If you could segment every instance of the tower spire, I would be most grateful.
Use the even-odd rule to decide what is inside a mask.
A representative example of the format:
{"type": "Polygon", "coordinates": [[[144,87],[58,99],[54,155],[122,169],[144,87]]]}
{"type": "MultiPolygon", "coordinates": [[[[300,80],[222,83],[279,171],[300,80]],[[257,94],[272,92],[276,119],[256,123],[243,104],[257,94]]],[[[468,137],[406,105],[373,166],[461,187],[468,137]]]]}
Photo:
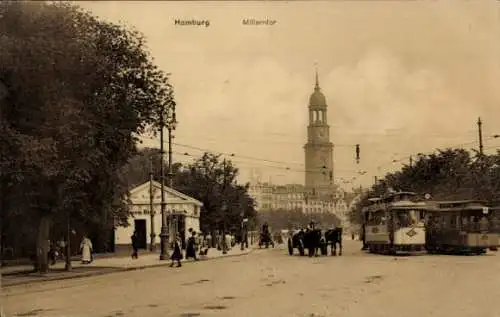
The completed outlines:
{"type": "Polygon", "coordinates": [[[315,63],[315,91],[319,91],[320,90],[319,81],[318,71],[317,67],[317,63],[315,63]]]}

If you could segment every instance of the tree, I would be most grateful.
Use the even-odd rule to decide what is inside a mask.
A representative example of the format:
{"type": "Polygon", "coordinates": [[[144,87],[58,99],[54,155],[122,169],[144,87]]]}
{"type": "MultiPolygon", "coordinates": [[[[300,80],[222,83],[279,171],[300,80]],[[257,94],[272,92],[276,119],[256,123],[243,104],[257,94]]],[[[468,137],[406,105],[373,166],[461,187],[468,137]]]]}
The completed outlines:
{"type": "MultiPolygon", "coordinates": [[[[149,180],[152,167],[153,179],[159,182],[161,179],[160,170],[161,158],[159,149],[155,148],[144,148],[137,151],[137,153],[129,159],[128,163],[124,166],[120,172],[120,179],[126,184],[129,189],[131,189],[149,180]]],[[[172,164],[172,172],[175,178],[180,172],[183,164],[176,162],[172,164]]],[[[163,162],[165,174],[168,169],[167,163],[163,162]]]]}
{"type": "Polygon", "coordinates": [[[200,159],[184,168],[175,175],[174,186],[180,191],[188,195],[201,201],[203,205],[200,222],[202,231],[211,232],[218,230],[227,230],[235,227],[239,227],[243,218],[247,218],[251,219],[256,217],[253,200],[248,194],[248,184],[244,185],[240,185],[236,183],[236,178],[238,174],[238,169],[233,165],[231,161],[225,159],[221,160],[221,156],[209,153],[204,153],[200,159]]]}
{"type": "Polygon", "coordinates": [[[66,3],[6,2],[0,4],[0,79],[6,91],[0,110],[0,173],[3,216],[23,215],[38,222],[37,257],[38,271],[47,271],[47,253],[50,228],[54,220],[70,219],[74,223],[80,223],[83,230],[93,223],[106,223],[116,218],[125,219],[127,211],[123,201],[128,187],[120,181],[118,173],[135,151],[136,135],[144,132],[148,127],[158,125],[159,113],[168,113],[174,106],[172,88],[168,83],[168,77],[153,64],[147,52],[142,35],[125,27],[101,21],[76,6],[66,3]]]}

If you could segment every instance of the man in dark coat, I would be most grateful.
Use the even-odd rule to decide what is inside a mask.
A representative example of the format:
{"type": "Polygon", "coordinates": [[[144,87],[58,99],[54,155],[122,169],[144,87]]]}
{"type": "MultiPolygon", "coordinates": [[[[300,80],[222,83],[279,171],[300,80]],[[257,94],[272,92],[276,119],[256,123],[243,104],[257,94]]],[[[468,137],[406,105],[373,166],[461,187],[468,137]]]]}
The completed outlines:
{"type": "Polygon", "coordinates": [[[132,248],[133,250],[132,255],[132,259],[138,259],[138,238],[137,233],[135,230],[132,236],[131,235],[132,248]]]}
{"type": "Polygon", "coordinates": [[[186,250],[186,259],[193,258],[194,260],[198,260],[196,254],[196,233],[193,229],[191,232],[191,237],[188,238],[186,250]]]}

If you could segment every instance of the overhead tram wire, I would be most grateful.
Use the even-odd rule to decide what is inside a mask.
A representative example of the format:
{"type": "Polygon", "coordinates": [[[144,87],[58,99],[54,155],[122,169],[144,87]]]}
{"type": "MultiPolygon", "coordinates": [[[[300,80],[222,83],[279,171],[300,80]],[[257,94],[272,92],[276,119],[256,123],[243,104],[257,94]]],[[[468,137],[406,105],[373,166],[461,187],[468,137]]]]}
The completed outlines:
{"type": "MultiPolygon", "coordinates": [[[[303,168],[290,167],[290,165],[295,165],[303,167],[304,163],[289,162],[273,160],[242,155],[226,152],[221,152],[195,146],[173,142],[172,144],[177,146],[204,152],[219,154],[225,156],[229,156],[233,162],[241,164],[247,164],[252,167],[256,166],[289,171],[292,172],[298,172],[302,173],[307,172],[321,172],[320,168],[313,170],[307,170],[303,168]],[[239,160],[240,159],[255,161],[260,163],[253,163],[239,160]],[[262,163],[279,164],[279,166],[264,164],[262,163]]],[[[382,167],[396,163],[407,161],[413,155],[409,155],[398,159],[394,159],[389,162],[380,165],[375,168],[379,171],[382,167]]],[[[366,174],[368,171],[350,170],[338,170],[337,168],[336,172],[347,172],[362,176],[366,174]]],[[[454,148],[476,143],[476,141],[472,141],[451,146],[447,146],[446,148],[454,148]]],[[[186,153],[173,152],[176,154],[194,156],[186,153]]],[[[499,138],[498,134],[485,139],[499,138]]],[[[335,180],[338,177],[334,177],[335,180]]],[[[327,173],[326,171],[322,173],[327,173]]]]}
{"type": "MultiPolygon", "coordinates": [[[[176,146],[199,151],[204,152],[218,154],[231,158],[231,161],[235,162],[239,161],[236,159],[243,159],[260,162],[264,162],[266,163],[283,165],[285,166],[278,166],[278,168],[294,171],[313,172],[317,172],[317,170],[308,171],[302,168],[289,167],[293,165],[304,167],[304,163],[290,162],[280,161],[267,159],[248,156],[232,153],[226,152],[216,151],[209,149],[185,144],[175,143],[171,143],[176,146]]],[[[255,164],[255,166],[275,167],[277,166],[272,166],[261,164],[255,164]]],[[[341,172],[353,172],[356,170],[335,170],[341,172]]],[[[242,163],[248,163],[247,161],[242,163]]]]}
{"type": "MultiPolygon", "coordinates": [[[[286,171],[299,173],[312,172],[322,172],[319,167],[317,170],[309,170],[297,168],[293,168],[282,166],[260,164],[255,162],[240,161],[233,158],[235,157],[230,157],[231,162],[234,162],[237,169],[241,165],[247,165],[243,167],[259,167],[271,169],[277,169],[286,171]]],[[[197,159],[200,157],[186,152],[179,152],[173,151],[174,154],[178,155],[177,159],[178,161],[180,157],[185,156],[191,157],[193,159],[197,159]]],[[[352,172],[352,170],[338,170],[338,172],[352,172]]],[[[334,177],[334,179],[339,178],[344,178],[348,176],[343,176],[341,177],[334,177]]]]}

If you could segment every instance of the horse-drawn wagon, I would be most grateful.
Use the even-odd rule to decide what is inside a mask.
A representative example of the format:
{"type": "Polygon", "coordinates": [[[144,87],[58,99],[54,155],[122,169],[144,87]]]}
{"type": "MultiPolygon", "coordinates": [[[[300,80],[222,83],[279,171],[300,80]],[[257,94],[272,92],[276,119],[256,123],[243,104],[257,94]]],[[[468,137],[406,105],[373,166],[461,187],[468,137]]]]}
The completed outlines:
{"type": "Polygon", "coordinates": [[[293,255],[294,249],[298,249],[300,255],[304,257],[306,249],[308,252],[308,256],[327,255],[329,245],[331,248],[331,255],[337,255],[337,246],[339,246],[339,255],[342,255],[342,228],[338,227],[326,230],[316,229],[313,222],[312,221],[307,229],[302,229],[294,231],[289,237],[287,242],[289,255],[293,255]]]}

